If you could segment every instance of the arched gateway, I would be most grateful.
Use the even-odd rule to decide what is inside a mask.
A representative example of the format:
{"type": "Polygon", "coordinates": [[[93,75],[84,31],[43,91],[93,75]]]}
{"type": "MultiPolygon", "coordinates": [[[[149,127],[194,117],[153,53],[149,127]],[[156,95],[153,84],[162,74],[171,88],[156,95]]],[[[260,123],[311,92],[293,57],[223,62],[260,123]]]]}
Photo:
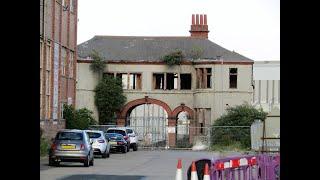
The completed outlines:
{"type": "Polygon", "coordinates": [[[167,130],[168,124],[168,118],[171,117],[172,112],[170,108],[167,104],[162,101],[156,99],[148,98],[147,96],[144,98],[135,100],[128,103],[123,107],[120,113],[120,118],[118,118],[118,124],[124,121],[124,125],[127,126],[132,127],[138,134],[141,146],[165,146],[169,145],[168,138],[167,130]]]}
{"type": "Polygon", "coordinates": [[[122,109],[118,114],[118,118],[117,122],[118,126],[128,126],[133,128],[138,134],[141,146],[163,146],[175,146],[177,142],[181,141],[181,138],[188,138],[189,134],[189,125],[185,125],[193,118],[193,110],[183,104],[179,106],[172,111],[170,107],[164,102],[156,99],[150,98],[147,96],[144,98],[138,99],[128,102],[122,109]],[[187,119],[183,121],[186,117],[187,119]]]}

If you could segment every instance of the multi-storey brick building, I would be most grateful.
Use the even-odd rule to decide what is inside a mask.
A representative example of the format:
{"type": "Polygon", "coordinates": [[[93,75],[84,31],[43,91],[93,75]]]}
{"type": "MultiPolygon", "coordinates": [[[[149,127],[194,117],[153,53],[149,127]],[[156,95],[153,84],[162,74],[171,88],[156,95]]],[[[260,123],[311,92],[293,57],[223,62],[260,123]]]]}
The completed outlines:
{"type": "Polygon", "coordinates": [[[117,116],[117,125],[122,126],[132,126],[145,137],[156,138],[160,141],[166,139],[170,146],[174,146],[180,137],[189,136],[189,141],[193,141],[191,134],[195,135],[205,133],[202,127],[208,127],[225,112],[226,107],[252,101],[253,85],[252,72],[253,64],[252,60],[237,53],[226,49],[216,44],[208,39],[207,15],[192,15],[191,36],[181,37],[143,37],[121,36],[96,36],[78,46],[77,82],[77,99],[76,104],[77,108],[85,107],[93,111],[98,120],[98,113],[94,103],[94,89],[99,79],[98,75],[90,71],[90,64],[93,60],[89,57],[92,50],[98,51],[107,64],[104,71],[105,75],[122,78],[124,93],[127,98],[126,103],[117,116]],[[181,65],[169,66],[163,62],[162,57],[176,49],[181,50],[184,55],[181,65]],[[200,127],[196,129],[191,127],[200,127]]]}
{"type": "Polygon", "coordinates": [[[40,0],[40,125],[44,130],[46,136],[51,137],[56,131],[58,129],[65,127],[65,122],[62,117],[62,110],[63,104],[75,104],[76,63],[77,31],[77,0],[40,0]]]}

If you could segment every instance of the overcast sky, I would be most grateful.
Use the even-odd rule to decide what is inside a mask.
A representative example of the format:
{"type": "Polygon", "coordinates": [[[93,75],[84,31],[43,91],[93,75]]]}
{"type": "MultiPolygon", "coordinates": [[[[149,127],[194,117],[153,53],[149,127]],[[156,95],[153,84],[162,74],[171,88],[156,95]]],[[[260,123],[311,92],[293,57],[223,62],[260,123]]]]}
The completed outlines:
{"type": "Polygon", "coordinates": [[[209,40],[214,42],[229,50],[233,50],[247,57],[257,61],[266,60],[280,60],[280,0],[78,0],[78,44],[88,40],[97,35],[137,36],[190,36],[191,14],[207,14],[209,30],[209,40]]]}

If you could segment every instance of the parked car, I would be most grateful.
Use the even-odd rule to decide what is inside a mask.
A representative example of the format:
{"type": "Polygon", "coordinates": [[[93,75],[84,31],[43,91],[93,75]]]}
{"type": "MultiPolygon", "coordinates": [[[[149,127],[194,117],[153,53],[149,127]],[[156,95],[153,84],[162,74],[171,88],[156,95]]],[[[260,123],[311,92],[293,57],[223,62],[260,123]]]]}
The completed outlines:
{"type": "MultiPolygon", "coordinates": [[[[132,151],[137,151],[138,149],[138,135],[132,128],[128,127],[124,127],[124,128],[126,131],[130,139],[130,148],[134,150],[132,151]]],[[[121,126],[120,130],[122,128],[121,126]]]]}
{"type": "Polygon", "coordinates": [[[59,166],[60,162],[79,162],[83,163],[85,167],[93,166],[94,164],[94,158],[92,144],[88,135],[85,131],[81,130],[60,130],[56,135],[51,146],[49,153],[49,165],[52,166],[59,166]]]}
{"type": "Polygon", "coordinates": [[[116,133],[106,133],[105,136],[109,139],[110,147],[111,145],[111,150],[120,151],[123,153],[124,153],[128,152],[128,148],[127,141],[125,140],[123,135],[116,133]]]}
{"type": "Polygon", "coordinates": [[[105,138],[104,133],[103,131],[95,130],[86,130],[87,134],[88,132],[89,137],[93,143],[92,145],[94,152],[94,154],[101,155],[102,155],[103,158],[108,158],[110,155],[110,145],[108,141],[109,140],[105,138]]]}
{"type": "Polygon", "coordinates": [[[117,133],[123,135],[124,140],[127,142],[127,152],[129,152],[130,148],[130,139],[128,134],[126,130],[126,129],[118,127],[114,127],[116,128],[110,128],[105,132],[108,133],[117,133]]]}

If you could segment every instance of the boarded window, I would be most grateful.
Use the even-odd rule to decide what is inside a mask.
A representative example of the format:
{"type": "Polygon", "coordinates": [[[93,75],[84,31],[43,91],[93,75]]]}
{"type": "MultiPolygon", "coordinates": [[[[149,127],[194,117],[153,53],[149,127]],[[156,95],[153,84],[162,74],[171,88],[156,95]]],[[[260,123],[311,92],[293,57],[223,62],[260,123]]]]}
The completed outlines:
{"type": "Polygon", "coordinates": [[[73,78],[73,71],[74,73],[73,69],[74,65],[73,67],[74,63],[74,52],[72,51],[70,51],[69,66],[69,77],[72,78],[73,78]]]}
{"type": "Polygon", "coordinates": [[[191,80],[192,82],[191,78],[191,74],[180,74],[180,88],[183,90],[190,90],[191,88],[191,80]]]}
{"type": "Polygon", "coordinates": [[[61,52],[61,75],[65,75],[65,66],[67,59],[66,52],[67,54],[66,49],[67,48],[62,47],[61,52]]]}
{"type": "Polygon", "coordinates": [[[197,74],[196,83],[196,87],[199,88],[203,89],[208,88],[212,88],[212,68],[196,68],[196,76],[197,74]]]}
{"type": "Polygon", "coordinates": [[[237,68],[230,68],[229,71],[229,88],[237,88],[237,68]]]}
{"type": "Polygon", "coordinates": [[[153,88],[156,89],[164,89],[164,74],[153,74],[153,88]]]}

